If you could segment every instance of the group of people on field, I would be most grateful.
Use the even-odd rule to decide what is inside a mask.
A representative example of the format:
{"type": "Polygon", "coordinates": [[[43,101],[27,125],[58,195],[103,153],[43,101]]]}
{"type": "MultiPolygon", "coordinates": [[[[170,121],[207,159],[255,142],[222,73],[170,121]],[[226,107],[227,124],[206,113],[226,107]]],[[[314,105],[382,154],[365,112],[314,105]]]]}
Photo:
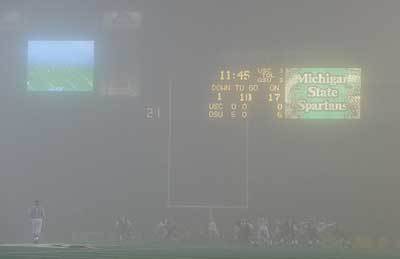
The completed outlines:
{"type": "MultiPolygon", "coordinates": [[[[338,246],[349,247],[350,243],[349,238],[336,222],[332,222],[325,220],[318,220],[315,218],[308,218],[301,220],[296,220],[293,218],[278,218],[271,220],[265,217],[259,217],[254,222],[245,218],[238,220],[233,224],[233,238],[229,239],[237,243],[250,245],[267,247],[276,246],[288,246],[292,247],[303,246],[312,247],[325,246],[338,246]]],[[[170,219],[163,219],[156,227],[155,234],[159,240],[167,240],[182,241],[187,238],[186,233],[181,226],[179,228],[176,222],[170,219]]],[[[43,207],[40,206],[39,201],[35,201],[29,211],[32,227],[32,236],[34,244],[39,242],[46,217],[43,207]]],[[[134,240],[137,235],[134,222],[127,217],[125,216],[117,218],[115,225],[115,232],[118,241],[134,240]]],[[[222,234],[213,217],[210,217],[207,225],[203,234],[207,240],[226,240],[226,236],[222,234]]]]}
{"type": "Polygon", "coordinates": [[[315,219],[308,218],[297,222],[292,218],[280,219],[276,219],[272,222],[267,218],[261,217],[257,219],[255,224],[246,219],[242,219],[235,224],[235,238],[238,242],[267,247],[276,246],[286,246],[295,247],[300,246],[315,247],[323,245],[334,245],[347,246],[347,236],[340,230],[339,225],[335,222],[330,222],[322,220],[318,221],[315,219]]]}
{"type": "MultiPolygon", "coordinates": [[[[250,220],[245,218],[236,221],[233,226],[233,241],[239,244],[268,247],[277,246],[297,247],[300,246],[304,247],[337,246],[350,247],[349,237],[344,233],[336,222],[331,222],[324,220],[319,221],[312,218],[308,218],[300,221],[296,221],[292,218],[281,219],[279,218],[272,221],[264,217],[260,217],[254,223],[250,220]]],[[[178,241],[186,238],[181,228],[178,228],[176,223],[171,220],[165,219],[157,225],[156,232],[160,240],[174,240],[178,241]]],[[[224,240],[225,236],[220,231],[214,219],[210,219],[206,228],[205,235],[209,240],[224,240]]]]}

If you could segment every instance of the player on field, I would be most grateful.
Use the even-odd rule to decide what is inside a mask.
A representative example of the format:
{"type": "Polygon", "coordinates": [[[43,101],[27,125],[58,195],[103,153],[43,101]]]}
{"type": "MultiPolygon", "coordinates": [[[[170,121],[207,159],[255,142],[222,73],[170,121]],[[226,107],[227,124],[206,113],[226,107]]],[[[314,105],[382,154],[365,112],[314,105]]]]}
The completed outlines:
{"type": "Polygon", "coordinates": [[[36,245],[39,242],[42,231],[43,226],[45,219],[45,215],[44,208],[40,206],[40,204],[38,200],[34,200],[34,206],[30,208],[29,213],[29,214],[31,221],[32,227],[33,241],[36,245]]]}
{"type": "Polygon", "coordinates": [[[282,245],[284,242],[284,237],[282,223],[280,219],[278,217],[276,220],[275,218],[273,229],[273,241],[275,245],[282,245]]]}
{"type": "Polygon", "coordinates": [[[308,220],[306,225],[306,229],[308,244],[310,247],[314,247],[318,246],[320,242],[319,237],[319,235],[317,227],[317,220],[314,218],[308,220]]]}
{"type": "Polygon", "coordinates": [[[214,240],[219,238],[220,236],[219,231],[218,231],[216,223],[212,217],[211,217],[209,222],[208,225],[208,236],[209,240],[214,240]]]}
{"type": "Polygon", "coordinates": [[[262,217],[257,220],[257,241],[258,245],[263,246],[271,246],[272,244],[272,240],[271,233],[269,227],[269,222],[267,218],[262,217]]]}
{"type": "Polygon", "coordinates": [[[173,221],[172,220],[168,220],[166,226],[166,230],[167,230],[165,238],[166,240],[170,240],[179,241],[181,237],[179,231],[178,233],[178,228],[177,224],[173,221]]]}
{"type": "Polygon", "coordinates": [[[250,222],[250,221],[246,219],[242,219],[241,222],[239,229],[239,241],[243,244],[251,244],[252,242],[252,240],[251,240],[254,227],[253,226],[250,222]]]}
{"type": "Polygon", "coordinates": [[[296,233],[298,230],[298,228],[293,218],[289,218],[287,221],[287,226],[286,241],[287,245],[292,246],[294,246],[298,244],[298,240],[296,238],[296,233]]]}
{"type": "Polygon", "coordinates": [[[177,225],[172,221],[167,219],[163,219],[157,226],[156,231],[157,234],[161,240],[173,240],[177,241],[180,239],[180,235],[178,231],[177,225]]]}
{"type": "Polygon", "coordinates": [[[163,219],[157,226],[156,229],[156,233],[157,237],[161,239],[162,240],[164,240],[167,235],[167,227],[168,221],[167,219],[163,219]]]}
{"type": "Polygon", "coordinates": [[[132,240],[134,237],[134,232],[133,223],[125,216],[123,216],[118,219],[116,223],[116,229],[118,240],[119,241],[128,240],[132,240]]]}

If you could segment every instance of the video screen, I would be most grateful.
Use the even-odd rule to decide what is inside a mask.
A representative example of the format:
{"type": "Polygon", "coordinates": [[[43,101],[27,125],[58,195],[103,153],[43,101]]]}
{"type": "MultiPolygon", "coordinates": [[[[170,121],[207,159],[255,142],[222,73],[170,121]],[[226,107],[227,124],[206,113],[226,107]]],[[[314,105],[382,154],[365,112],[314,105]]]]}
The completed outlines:
{"type": "Polygon", "coordinates": [[[28,41],[28,48],[27,90],[31,92],[90,92],[94,90],[94,41],[28,41]]]}

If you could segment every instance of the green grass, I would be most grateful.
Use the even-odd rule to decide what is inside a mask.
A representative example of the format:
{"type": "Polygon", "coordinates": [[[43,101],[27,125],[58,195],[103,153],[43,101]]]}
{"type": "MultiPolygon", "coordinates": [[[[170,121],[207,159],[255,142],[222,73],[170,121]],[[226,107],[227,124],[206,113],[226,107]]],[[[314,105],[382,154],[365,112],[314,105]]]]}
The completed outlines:
{"type": "Polygon", "coordinates": [[[93,69],[90,67],[85,67],[79,66],[75,67],[59,66],[52,67],[44,66],[38,66],[30,65],[28,70],[27,87],[28,91],[37,92],[49,92],[53,91],[72,92],[88,92],[93,91],[94,87],[93,81],[93,69]]]}
{"type": "Polygon", "coordinates": [[[386,251],[352,250],[294,249],[272,249],[229,247],[195,246],[162,245],[121,246],[102,246],[91,249],[67,248],[62,249],[50,248],[7,247],[0,247],[0,258],[4,259],[19,258],[40,259],[38,258],[87,259],[103,259],[107,258],[112,259],[189,259],[193,258],[198,259],[389,259],[400,258],[400,251],[386,251]]]}

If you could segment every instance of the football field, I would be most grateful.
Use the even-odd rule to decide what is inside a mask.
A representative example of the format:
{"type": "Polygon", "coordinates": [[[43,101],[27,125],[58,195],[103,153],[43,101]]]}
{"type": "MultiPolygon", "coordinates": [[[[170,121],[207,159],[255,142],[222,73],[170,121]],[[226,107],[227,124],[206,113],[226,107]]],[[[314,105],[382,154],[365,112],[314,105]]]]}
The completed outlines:
{"type": "Polygon", "coordinates": [[[305,249],[295,248],[291,249],[275,248],[270,249],[260,248],[238,247],[189,246],[173,245],[165,245],[155,244],[151,245],[123,246],[117,245],[95,246],[65,245],[61,244],[33,245],[25,244],[27,245],[0,245],[0,259],[7,259],[15,258],[38,259],[40,258],[79,259],[158,259],[242,259],[391,259],[400,258],[400,251],[381,251],[345,249],[341,250],[305,249]]]}
{"type": "Polygon", "coordinates": [[[28,77],[27,82],[27,87],[28,91],[47,92],[51,91],[74,92],[88,92],[93,91],[93,69],[89,67],[77,66],[73,67],[67,66],[54,66],[52,67],[35,65],[31,65],[29,69],[28,77]]]}

